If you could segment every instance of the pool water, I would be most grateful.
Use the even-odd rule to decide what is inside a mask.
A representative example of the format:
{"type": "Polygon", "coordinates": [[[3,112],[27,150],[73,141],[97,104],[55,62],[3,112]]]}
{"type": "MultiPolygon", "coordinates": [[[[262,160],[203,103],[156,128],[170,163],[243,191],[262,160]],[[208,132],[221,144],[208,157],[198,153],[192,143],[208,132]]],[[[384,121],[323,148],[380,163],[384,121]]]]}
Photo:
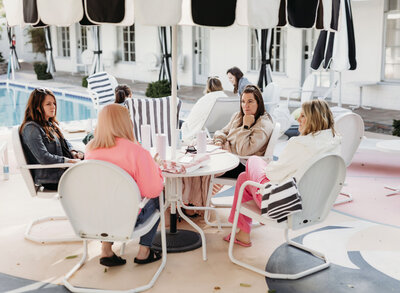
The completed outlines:
{"type": "MultiPolygon", "coordinates": [[[[16,88],[10,87],[9,89],[5,88],[0,88],[0,127],[4,126],[9,127],[21,124],[23,119],[26,105],[30,92],[16,88]]],[[[90,100],[81,98],[77,98],[65,97],[66,96],[56,94],[57,106],[57,117],[58,121],[67,121],[82,120],[91,118],[95,118],[95,111],[90,100]]]]}

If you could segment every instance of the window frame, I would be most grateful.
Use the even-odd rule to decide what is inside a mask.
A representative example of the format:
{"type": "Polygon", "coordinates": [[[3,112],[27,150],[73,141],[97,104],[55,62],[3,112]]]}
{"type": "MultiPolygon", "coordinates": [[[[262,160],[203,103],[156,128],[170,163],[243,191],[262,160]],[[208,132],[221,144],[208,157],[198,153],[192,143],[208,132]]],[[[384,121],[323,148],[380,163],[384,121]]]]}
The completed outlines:
{"type": "MultiPolygon", "coordinates": [[[[381,80],[382,82],[395,83],[400,83],[400,77],[398,79],[394,79],[386,78],[385,74],[387,62],[386,61],[386,49],[394,46],[387,47],[386,45],[387,37],[387,25],[388,15],[393,14],[400,14],[400,9],[397,10],[389,10],[385,12],[384,11],[384,15],[383,22],[384,20],[383,28],[382,53],[381,74],[381,80]]],[[[400,42],[398,48],[400,49],[400,42]]],[[[400,28],[399,31],[400,33],[400,28]]],[[[399,74],[400,75],[400,71],[399,74]]]]}
{"type": "Polygon", "coordinates": [[[65,58],[71,58],[71,37],[70,28],[68,27],[57,27],[57,41],[58,53],[58,57],[65,58]],[[67,40],[64,40],[63,36],[67,36],[67,40]],[[64,31],[66,32],[68,33],[64,33],[64,31]],[[63,46],[66,45],[65,47],[63,46]]]}
{"type": "Polygon", "coordinates": [[[137,26],[134,25],[130,26],[124,26],[120,28],[119,33],[120,42],[118,43],[123,44],[120,46],[119,53],[119,60],[124,63],[136,63],[136,27],[137,26]],[[127,34],[128,36],[128,41],[125,41],[124,37],[125,31],[127,28],[128,30],[127,34]],[[125,43],[129,44],[128,45],[128,52],[125,52],[125,43]],[[131,28],[133,28],[133,41],[131,38],[131,28]],[[129,54],[127,56],[129,57],[127,61],[125,58],[125,54],[129,54]],[[133,51],[130,50],[132,50],[131,46],[133,45],[133,51]],[[132,55],[133,53],[133,60],[131,59],[132,55]]]}

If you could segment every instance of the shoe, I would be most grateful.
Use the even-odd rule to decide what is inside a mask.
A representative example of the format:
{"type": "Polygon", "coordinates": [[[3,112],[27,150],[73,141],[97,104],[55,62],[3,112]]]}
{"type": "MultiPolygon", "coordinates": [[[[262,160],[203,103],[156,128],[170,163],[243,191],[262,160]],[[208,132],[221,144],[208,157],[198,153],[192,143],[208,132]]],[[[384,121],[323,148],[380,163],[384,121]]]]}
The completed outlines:
{"type": "Polygon", "coordinates": [[[134,258],[134,262],[138,264],[146,264],[154,262],[162,258],[162,253],[160,252],[158,252],[152,249],[150,249],[150,251],[149,255],[146,259],[142,259],[134,258]]]}
{"type": "MultiPolygon", "coordinates": [[[[243,242],[239,240],[238,241],[235,237],[234,243],[244,247],[251,247],[252,245],[252,243],[251,242],[245,243],[247,242],[243,242]]],[[[222,239],[225,241],[230,242],[230,240],[231,234],[228,235],[222,239]]]]}
{"type": "Polygon", "coordinates": [[[120,257],[115,254],[112,255],[114,256],[108,257],[104,257],[100,258],[100,264],[109,267],[118,266],[126,264],[126,260],[120,257]]]}

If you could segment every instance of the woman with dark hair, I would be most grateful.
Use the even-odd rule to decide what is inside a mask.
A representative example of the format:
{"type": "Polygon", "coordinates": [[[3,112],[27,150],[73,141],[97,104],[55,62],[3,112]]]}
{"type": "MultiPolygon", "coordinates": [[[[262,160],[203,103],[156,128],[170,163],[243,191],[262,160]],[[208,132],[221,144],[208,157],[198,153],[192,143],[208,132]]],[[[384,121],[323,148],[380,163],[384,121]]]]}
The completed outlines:
{"type": "MultiPolygon", "coordinates": [[[[69,163],[77,163],[79,159],[83,159],[83,153],[74,150],[69,142],[64,137],[58,126],[58,122],[56,117],[57,105],[53,92],[47,89],[34,89],[30,95],[26,107],[24,119],[19,130],[25,155],[29,164],[46,164],[69,163]]],[[[35,184],[51,190],[57,190],[59,180],[65,169],[34,169],[32,172],[35,184]]]]}
{"type": "MultiPolygon", "coordinates": [[[[299,126],[300,136],[293,137],[289,140],[287,145],[280,155],[278,161],[273,161],[268,164],[260,158],[253,156],[247,162],[245,171],[239,175],[235,188],[234,199],[229,218],[229,222],[233,223],[238,196],[241,185],[248,180],[254,181],[263,184],[268,182],[275,183],[280,183],[292,177],[296,177],[301,169],[306,166],[308,162],[316,156],[328,153],[332,153],[340,155],[340,137],[336,135],[334,128],[334,120],[328,104],[323,100],[312,100],[302,104],[302,110],[299,119],[299,126]]],[[[250,235],[252,219],[243,215],[239,215],[238,228],[241,230],[235,234],[235,243],[247,247],[251,246],[250,235]]],[[[254,200],[259,207],[261,206],[261,195],[257,193],[257,188],[248,185],[244,190],[242,202],[254,200]]],[[[230,234],[223,238],[229,242],[231,236],[230,234]]]]}
{"type": "Polygon", "coordinates": [[[130,88],[127,85],[123,84],[122,85],[118,85],[115,89],[115,103],[120,104],[124,104],[125,100],[132,97],[132,92],[130,88]]]}
{"type": "Polygon", "coordinates": [[[233,84],[234,88],[234,94],[238,93],[239,97],[241,97],[243,91],[246,86],[251,84],[248,80],[248,79],[244,77],[242,71],[237,67],[233,67],[229,69],[228,69],[226,73],[230,82],[233,84]]]}
{"type": "Polygon", "coordinates": [[[206,86],[205,95],[198,100],[191,110],[187,118],[181,127],[182,131],[182,139],[186,144],[190,144],[194,140],[196,136],[203,127],[217,99],[221,97],[227,98],[227,95],[223,91],[221,82],[218,77],[209,77],[206,86]]]}
{"type": "MultiPolygon", "coordinates": [[[[271,116],[267,113],[266,113],[261,92],[257,86],[249,85],[244,88],[240,102],[241,102],[240,111],[235,114],[224,128],[215,132],[213,140],[216,145],[221,145],[225,150],[241,156],[247,156],[256,155],[260,156],[264,155],[266,149],[274,126],[271,116]]],[[[245,170],[245,166],[241,164],[238,167],[225,173],[224,177],[238,178],[236,177],[245,170]]]]}

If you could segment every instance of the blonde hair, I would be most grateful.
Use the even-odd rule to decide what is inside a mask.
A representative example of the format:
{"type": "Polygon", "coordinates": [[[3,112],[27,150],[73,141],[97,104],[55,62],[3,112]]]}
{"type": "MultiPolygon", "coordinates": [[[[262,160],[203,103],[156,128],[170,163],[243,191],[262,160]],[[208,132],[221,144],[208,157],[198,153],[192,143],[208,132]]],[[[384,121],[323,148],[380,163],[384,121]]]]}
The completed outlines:
{"type": "Polygon", "coordinates": [[[331,111],[327,102],[323,100],[316,99],[316,100],[307,101],[302,104],[302,110],[306,118],[306,121],[302,135],[307,135],[311,133],[314,134],[322,130],[331,129],[333,136],[335,136],[334,123],[333,115],[331,111]]]}
{"type": "Polygon", "coordinates": [[[109,148],[115,146],[116,138],[124,138],[136,143],[133,131],[133,124],[130,118],[128,109],[121,105],[115,104],[109,104],[103,108],[100,112],[98,116],[98,121],[97,126],[94,133],[94,138],[87,146],[87,150],[93,150],[99,148],[109,148]]]}
{"type": "Polygon", "coordinates": [[[221,82],[218,78],[219,77],[209,77],[207,81],[206,90],[205,92],[206,94],[211,92],[218,91],[222,91],[223,89],[221,82]]]}

